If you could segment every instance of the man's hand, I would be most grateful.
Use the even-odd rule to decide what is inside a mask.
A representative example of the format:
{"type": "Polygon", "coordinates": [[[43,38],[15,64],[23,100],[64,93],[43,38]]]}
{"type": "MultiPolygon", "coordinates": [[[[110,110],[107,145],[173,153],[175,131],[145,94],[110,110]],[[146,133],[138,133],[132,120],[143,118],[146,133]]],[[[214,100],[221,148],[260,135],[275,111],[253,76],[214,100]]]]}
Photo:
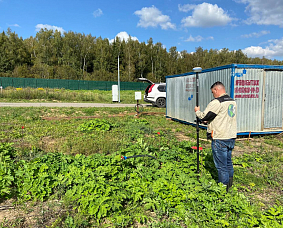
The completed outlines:
{"type": "Polygon", "coordinates": [[[200,111],[200,107],[199,106],[195,106],[194,110],[195,112],[200,111]]]}

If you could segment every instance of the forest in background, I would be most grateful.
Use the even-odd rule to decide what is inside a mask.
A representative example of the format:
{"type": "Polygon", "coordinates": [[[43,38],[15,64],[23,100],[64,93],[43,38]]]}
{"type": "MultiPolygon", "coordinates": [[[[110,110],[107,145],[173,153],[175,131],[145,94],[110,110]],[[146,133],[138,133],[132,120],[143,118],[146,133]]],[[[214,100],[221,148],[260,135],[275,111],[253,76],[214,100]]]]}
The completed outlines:
{"type": "Polygon", "coordinates": [[[116,81],[118,73],[118,55],[119,57],[120,81],[137,81],[137,78],[144,77],[156,82],[165,81],[165,76],[190,72],[196,66],[200,66],[205,69],[234,63],[249,64],[283,65],[283,61],[271,60],[264,57],[260,58],[250,58],[240,50],[234,51],[224,48],[220,50],[214,49],[207,50],[200,47],[196,47],[195,52],[191,53],[184,51],[178,52],[176,46],[170,47],[168,51],[161,42],[153,43],[152,37],[145,43],[130,38],[126,41],[117,37],[112,43],[106,38],[96,37],[89,34],[87,35],[70,31],[62,34],[58,31],[43,29],[36,33],[35,37],[31,37],[24,39],[9,29],[0,33],[0,77],[38,78],[53,79],[89,80],[98,81],[116,81]]]}

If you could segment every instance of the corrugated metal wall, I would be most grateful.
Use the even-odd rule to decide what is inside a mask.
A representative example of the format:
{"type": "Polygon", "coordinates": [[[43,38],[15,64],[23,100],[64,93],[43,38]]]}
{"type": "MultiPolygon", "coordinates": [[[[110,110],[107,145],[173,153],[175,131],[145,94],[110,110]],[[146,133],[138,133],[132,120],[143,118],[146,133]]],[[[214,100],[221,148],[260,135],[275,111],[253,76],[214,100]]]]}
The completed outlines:
{"type": "MultiPolygon", "coordinates": [[[[236,101],[237,105],[237,128],[238,132],[261,131],[262,129],[262,109],[263,87],[264,83],[263,79],[263,75],[264,69],[246,69],[246,74],[240,77],[235,77],[234,82],[234,97],[236,101]]],[[[243,69],[236,68],[235,72],[236,74],[239,73],[239,74],[243,72],[243,69]]]]}
{"type": "MultiPolygon", "coordinates": [[[[184,121],[188,122],[192,122],[196,119],[194,111],[194,108],[196,104],[196,83],[195,85],[196,73],[192,73],[187,75],[176,77],[166,78],[167,88],[167,116],[168,116],[184,121]]],[[[218,71],[208,72],[199,73],[199,105],[203,110],[207,105],[213,98],[210,88],[213,83],[217,81],[221,81],[225,86],[228,94],[230,93],[231,75],[231,68],[227,69],[223,69],[218,71]]]]}
{"type": "MultiPolygon", "coordinates": [[[[205,70],[199,74],[199,104],[202,111],[213,98],[210,88],[213,83],[217,81],[221,81],[225,85],[227,93],[233,96],[237,103],[237,129],[238,133],[243,132],[260,132],[269,131],[275,129],[283,130],[282,122],[283,114],[283,66],[273,66],[233,64],[225,66],[205,70]]],[[[196,83],[195,85],[196,74],[192,72],[181,75],[171,76],[166,77],[167,89],[167,116],[182,121],[190,123],[194,123],[196,117],[194,112],[194,108],[196,104],[196,83]]]]}
{"type": "Polygon", "coordinates": [[[282,115],[283,103],[283,72],[273,71],[265,71],[265,87],[264,108],[264,128],[278,128],[282,127],[282,121],[283,113],[282,115]]]}

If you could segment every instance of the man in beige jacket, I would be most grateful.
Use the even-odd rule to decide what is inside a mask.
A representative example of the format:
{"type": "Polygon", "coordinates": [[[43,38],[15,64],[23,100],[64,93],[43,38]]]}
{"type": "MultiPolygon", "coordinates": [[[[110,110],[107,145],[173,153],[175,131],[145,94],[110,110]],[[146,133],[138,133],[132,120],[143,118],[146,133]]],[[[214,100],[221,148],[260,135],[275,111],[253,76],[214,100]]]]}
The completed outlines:
{"type": "Polygon", "coordinates": [[[211,101],[203,112],[200,111],[200,107],[195,107],[195,112],[197,117],[203,122],[208,124],[207,129],[208,138],[212,140],[211,146],[212,148],[213,158],[216,168],[218,172],[218,181],[222,183],[227,186],[227,191],[232,186],[234,170],[231,158],[233,149],[235,144],[235,140],[237,136],[237,129],[236,114],[237,108],[236,103],[226,92],[224,85],[219,81],[214,83],[211,87],[212,93],[215,99],[211,101]]]}

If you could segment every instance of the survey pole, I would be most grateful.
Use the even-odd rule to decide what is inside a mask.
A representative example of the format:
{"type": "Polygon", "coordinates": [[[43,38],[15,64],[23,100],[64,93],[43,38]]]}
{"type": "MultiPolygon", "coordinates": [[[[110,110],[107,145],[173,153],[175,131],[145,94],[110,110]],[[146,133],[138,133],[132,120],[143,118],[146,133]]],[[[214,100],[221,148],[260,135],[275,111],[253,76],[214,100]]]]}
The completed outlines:
{"type": "MultiPolygon", "coordinates": [[[[193,69],[193,70],[196,74],[196,105],[198,108],[199,104],[199,74],[202,70],[202,68],[200,67],[196,67],[194,68],[193,69]]],[[[200,171],[199,170],[199,159],[200,161],[199,156],[199,124],[200,122],[198,117],[196,115],[196,123],[197,139],[197,173],[198,175],[200,171]]],[[[197,176],[198,180],[199,180],[199,175],[197,176]]]]}

